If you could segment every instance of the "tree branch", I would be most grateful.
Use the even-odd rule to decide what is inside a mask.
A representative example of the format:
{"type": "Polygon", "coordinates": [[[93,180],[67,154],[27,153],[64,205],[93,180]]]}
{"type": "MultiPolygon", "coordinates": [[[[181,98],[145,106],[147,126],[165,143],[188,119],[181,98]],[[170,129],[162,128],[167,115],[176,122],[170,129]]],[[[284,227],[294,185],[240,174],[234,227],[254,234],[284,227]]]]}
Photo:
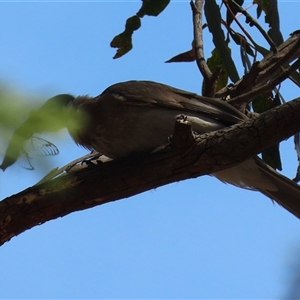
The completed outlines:
{"type": "Polygon", "coordinates": [[[264,85],[260,86],[257,87],[252,90],[234,98],[229,100],[228,102],[234,106],[237,106],[246,103],[250,102],[252,99],[258,95],[272,90],[286,79],[294,72],[300,67],[300,59],[296,59],[298,60],[295,62],[290,66],[286,69],[280,68],[281,69],[281,73],[279,73],[276,77],[272,79],[264,85]]]}
{"type": "MultiPolygon", "coordinates": [[[[300,32],[295,32],[283,43],[278,47],[278,52],[275,54],[271,53],[265,57],[259,62],[253,65],[250,71],[240,80],[230,87],[230,89],[226,87],[220,90],[216,93],[215,97],[225,97],[229,95],[233,98],[240,95],[252,90],[257,86],[263,85],[276,76],[282,71],[282,67],[286,68],[289,64],[296,59],[300,58],[300,32]]],[[[249,103],[248,99],[245,103],[249,103]]]]}
{"type": "MultiPolygon", "coordinates": [[[[275,44],[268,34],[267,33],[257,21],[257,20],[250,15],[246,10],[233,0],[230,0],[230,4],[231,3],[236,6],[236,7],[246,18],[246,22],[251,24],[249,25],[251,26],[255,26],[263,36],[269,44],[272,51],[275,53],[277,52],[277,49],[275,44]]],[[[225,1],[225,5],[227,6],[227,10],[229,6],[228,6],[225,1]]]]}
{"type": "Polygon", "coordinates": [[[194,41],[193,45],[195,50],[196,57],[196,61],[199,69],[202,75],[206,81],[210,81],[212,74],[212,73],[208,66],[204,57],[203,43],[202,26],[202,13],[204,0],[196,0],[195,3],[192,0],[190,3],[192,10],[193,14],[194,34],[194,41]]]}
{"type": "Polygon", "coordinates": [[[124,198],[173,182],[212,173],[235,165],[288,137],[294,134],[300,130],[300,97],[292,101],[268,111],[255,119],[250,119],[244,122],[219,131],[197,136],[192,142],[189,122],[180,121],[180,130],[176,124],[175,134],[176,140],[176,145],[170,146],[160,152],[145,156],[134,157],[102,163],[96,166],[92,165],[81,165],[77,171],[70,172],[47,182],[29,188],[0,202],[0,245],[26,230],[53,219],[81,210],[124,198]],[[178,135],[187,140],[187,145],[184,149],[178,139],[178,135]]]}

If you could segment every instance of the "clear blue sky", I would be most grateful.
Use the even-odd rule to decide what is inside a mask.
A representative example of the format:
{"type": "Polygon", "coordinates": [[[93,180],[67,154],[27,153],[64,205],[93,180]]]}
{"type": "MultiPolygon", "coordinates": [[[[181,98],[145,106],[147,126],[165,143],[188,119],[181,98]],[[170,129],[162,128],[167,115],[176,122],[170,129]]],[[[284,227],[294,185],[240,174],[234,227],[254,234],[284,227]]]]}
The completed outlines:
{"type": "MultiPolygon", "coordinates": [[[[259,193],[240,189],[226,185],[211,177],[207,176],[172,184],[149,191],[133,197],[69,215],[34,228],[14,238],[0,248],[0,298],[272,298],[284,296],[288,286],[288,274],[290,265],[295,259],[300,240],[300,221],[259,193]]],[[[85,94],[96,95],[113,83],[134,79],[146,79],[165,83],[184,89],[199,92],[202,80],[194,63],[166,64],[162,63],[173,56],[190,48],[192,37],[192,27],[189,1],[175,1],[157,18],[143,18],[141,29],[134,34],[134,49],[121,59],[113,60],[114,50],[108,46],[112,37],[123,30],[126,18],[134,14],[139,8],[140,1],[40,2],[1,2],[0,17],[0,82],[15,91],[29,95],[40,96],[41,101],[59,93],[85,94]]],[[[36,162],[36,171],[27,171],[16,164],[0,175],[0,199],[4,198],[36,183],[46,171],[36,162]]],[[[49,160],[48,169],[62,165],[86,153],[75,145],[64,131],[58,134],[49,134],[45,137],[55,143],[60,149],[60,155],[49,160]]],[[[282,31],[286,40],[290,33],[300,27],[299,20],[300,3],[289,1],[280,1],[282,31]]],[[[281,145],[284,171],[290,178],[294,176],[297,164],[296,155],[292,149],[292,144],[289,140],[281,145]]],[[[299,89],[288,84],[282,90],[287,100],[299,96],[299,89]]],[[[212,50],[210,38],[206,35],[205,45],[207,54],[212,50]]],[[[3,142],[0,146],[1,159],[6,146],[3,142]]]]}

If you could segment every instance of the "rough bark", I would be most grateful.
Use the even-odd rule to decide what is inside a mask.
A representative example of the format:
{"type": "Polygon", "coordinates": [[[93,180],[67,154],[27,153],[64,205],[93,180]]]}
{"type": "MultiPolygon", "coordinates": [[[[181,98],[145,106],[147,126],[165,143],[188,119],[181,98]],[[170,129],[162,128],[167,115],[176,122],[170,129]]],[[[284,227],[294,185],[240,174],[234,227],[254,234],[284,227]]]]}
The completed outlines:
{"type": "Polygon", "coordinates": [[[112,161],[96,165],[90,164],[77,165],[58,177],[27,189],[0,202],[0,245],[26,230],[50,220],[66,215],[72,212],[89,208],[109,202],[125,198],[165,184],[211,173],[234,165],[294,134],[300,130],[300,97],[286,104],[262,114],[258,117],[219,131],[194,137],[189,124],[183,121],[178,121],[175,126],[173,142],[163,150],[143,157],[134,157],[116,161],[112,161]]]}
{"type": "MultiPolygon", "coordinates": [[[[173,140],[170,146],[162,151],[145,156],[135,157],[93,165],[84,163],[68,169],[68,171],[55,178],[29,188],[0,202],[0,245],[26,230],[50,220],[66,215],[72,212],[128,197],[153,188],[173,182],[212,173],[232,166],[300,131],[300,97],[286,104],[265,113],[256,119],[252,119],[223,130],[216,132],[194,137],[189,126],[181,121],[176,123],[173,140]]],[[[254,97],[262,92],[269,91],[288,77],[292,79],[300,63],[300,31],[295,31],[290,38],[259,62],[255,63],[249,73],[230,87],[226,87],[216,93],[215,97],[231,97],[230,103],[238,107],[244,104],[251,102],[254,97]],[[291,67],[288,65],[295,60],[291,67]]],[[[201,34],[195,46],[197,48],[202,47],[201,34]]],[[[200,18],[195,9],[194,17],[200,18]]]]}

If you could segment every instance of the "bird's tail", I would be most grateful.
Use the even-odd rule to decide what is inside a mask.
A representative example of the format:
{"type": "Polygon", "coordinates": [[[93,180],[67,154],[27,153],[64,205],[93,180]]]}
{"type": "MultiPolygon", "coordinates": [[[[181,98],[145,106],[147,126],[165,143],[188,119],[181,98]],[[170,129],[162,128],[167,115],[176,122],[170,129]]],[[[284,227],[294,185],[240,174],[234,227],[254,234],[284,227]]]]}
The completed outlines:
{"type": "Polygon", "coordinates": [[[234,167],[217,172],[212,174],[222,181],[244,188],[255,190],[259,191],[282,206],[298,218],[300,218],[300,186],[295,182],[280,174],[270,167],[257,157],[248,160],[234,167]]]}
{"type": "Polygon", "coordinates": [[[265,178],[266,177],[272,181],[277,188],[276,190],[268,189],[263,189],[257,188],[260,192],[267,196],[282,206],[297,217],[300,218],[300,186],[296,183],[288,178],[280,174],[273,169],[268,166],[260,160],[257,159],[259,168],[265,178]]]}

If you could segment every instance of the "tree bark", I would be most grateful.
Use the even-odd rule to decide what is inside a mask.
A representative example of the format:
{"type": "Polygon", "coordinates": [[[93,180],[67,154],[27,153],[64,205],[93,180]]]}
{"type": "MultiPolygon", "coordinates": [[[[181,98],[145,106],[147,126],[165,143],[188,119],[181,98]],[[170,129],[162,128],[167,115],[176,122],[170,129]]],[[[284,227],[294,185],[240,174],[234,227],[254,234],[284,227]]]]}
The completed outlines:
{"type": "Polygon", "coordinates": [[[255,118],[219,131],[197,136],[192,135],[190,124],[185,121],[177,121],[175,125],[173,141],[162,150],[145,156],[131,157],[125,159],[101,163],[97,165],[89,164],[77,165],[58,177],[28,188],[17,194],[9,197],[0,202],[0,245],[26,230],[50,220],[66,215],[70,213],[128,197],[169,183],[208,174],[231,167],[300,131],[300,97],[279,107],[273,109],[255,118]]]}

